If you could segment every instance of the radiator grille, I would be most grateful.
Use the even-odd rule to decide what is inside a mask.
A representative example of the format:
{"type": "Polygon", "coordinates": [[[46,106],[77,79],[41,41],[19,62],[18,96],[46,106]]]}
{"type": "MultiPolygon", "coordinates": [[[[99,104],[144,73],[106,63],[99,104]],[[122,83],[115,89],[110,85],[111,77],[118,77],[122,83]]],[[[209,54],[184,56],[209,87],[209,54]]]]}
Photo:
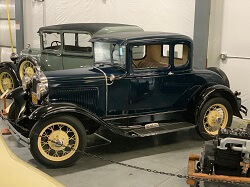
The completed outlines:
{"type": "Polygon", "coordinates": [[[56,95],[58,101],[61,101],[74,103],[80,105],[85,108],[94,112],[96,112],[97,108],[98,93],[98,89],[96,88],[78,88],[76,89],[71,89],[57,90],[56,95]]]}

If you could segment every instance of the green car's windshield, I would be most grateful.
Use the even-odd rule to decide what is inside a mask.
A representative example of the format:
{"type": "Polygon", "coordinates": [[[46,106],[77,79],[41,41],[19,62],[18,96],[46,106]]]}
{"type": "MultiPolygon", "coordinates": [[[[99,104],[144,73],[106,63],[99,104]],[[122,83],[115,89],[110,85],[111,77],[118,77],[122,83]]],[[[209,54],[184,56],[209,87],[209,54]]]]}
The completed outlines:
{"type": "Polygon", "coordinates": [[[105,65],[118,66],[124,68],[125,68],[126,60],[126,50],[125,46],[111,43],[101,42],[95,42],[94,45],[94,63],[97,64],[105,65]]]}

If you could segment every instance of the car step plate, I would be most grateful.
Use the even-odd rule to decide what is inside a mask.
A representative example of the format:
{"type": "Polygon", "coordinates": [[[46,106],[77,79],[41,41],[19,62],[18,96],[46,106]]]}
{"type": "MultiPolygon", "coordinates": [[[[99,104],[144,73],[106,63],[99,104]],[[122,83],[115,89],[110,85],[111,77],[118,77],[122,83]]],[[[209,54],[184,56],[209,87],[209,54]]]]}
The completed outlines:
{"type": "Polygon", "coordinates": [[[195,125],[190,123],[184,122],[180,122],[176,123],[166,123],[160,124],[156,123],[150,124],[145,125],[145,127],[131,130],[126,133],[128,134],[135,137],[143,137],[156,135],[168,133],[175,132],[177,131],[190,129],[195,127],[195,125]]]}

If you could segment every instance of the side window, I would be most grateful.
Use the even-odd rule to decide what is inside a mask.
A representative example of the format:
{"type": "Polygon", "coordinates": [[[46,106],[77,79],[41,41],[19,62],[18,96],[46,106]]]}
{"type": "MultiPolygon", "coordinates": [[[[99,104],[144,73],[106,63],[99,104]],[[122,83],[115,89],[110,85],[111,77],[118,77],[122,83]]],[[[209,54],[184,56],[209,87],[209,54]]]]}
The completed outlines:
{"type": "Polygon", "coordinates": [[[144,45],[140,46],[134,46],[133,49],[132,54],[133,52],[133,59],[135,60],[139,60],[145,58],[146,52],[146,46],[144,45]]]}
{"type": "Polygon", "coordinates": [[[60,49],[61,43],[60,33],[52,32],[47,32],[43,33],[43,49],[48,50],[54,51],[58,51],[60,49]]]}
{"type": "Polygon", "coordinates": [[[134,69],[147,69],[154,68],[152,69],[159,68],[165,68],[169,67],[169,45],[143,45],[141,46],[134,46],[132,49],[133,60],[132,65],[134,69]]]}
{"type": "Polygon", "coordinates": [[[176,44],[174,48],[174,66],[178,68],[179,67],[181,67],[187,64],[188,62],[189,49],[188,45],[184,44],[176,44]]]}
{"type": "Polygon", "coordinates": [[[89,34],[71,33],[64,33],[64,51],[67,52],[80,53],[86,55],[91,55],[92,53],[92,43],[88,41],[92,38],[91,37],[89,34]]]}

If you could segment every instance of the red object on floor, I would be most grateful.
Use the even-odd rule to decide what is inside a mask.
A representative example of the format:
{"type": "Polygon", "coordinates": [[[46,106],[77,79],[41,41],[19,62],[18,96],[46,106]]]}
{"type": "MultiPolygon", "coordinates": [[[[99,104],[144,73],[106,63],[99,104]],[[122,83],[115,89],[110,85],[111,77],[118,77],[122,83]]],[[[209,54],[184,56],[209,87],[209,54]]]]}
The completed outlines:
{"type": "Polygon", "coordinates": [[[3,115],[7,115],[6,110],[7,106],[6,102],[6,98],[5,96],[3,101],[4,101],[3,105],[4,103],[3,111],[3,115]]]}
{"type": "Polygon", "coordinates": [[[4,135],[10,135],[11,133],[8,128],[3,128],[1,132],[3,136],[4,135]]]}

